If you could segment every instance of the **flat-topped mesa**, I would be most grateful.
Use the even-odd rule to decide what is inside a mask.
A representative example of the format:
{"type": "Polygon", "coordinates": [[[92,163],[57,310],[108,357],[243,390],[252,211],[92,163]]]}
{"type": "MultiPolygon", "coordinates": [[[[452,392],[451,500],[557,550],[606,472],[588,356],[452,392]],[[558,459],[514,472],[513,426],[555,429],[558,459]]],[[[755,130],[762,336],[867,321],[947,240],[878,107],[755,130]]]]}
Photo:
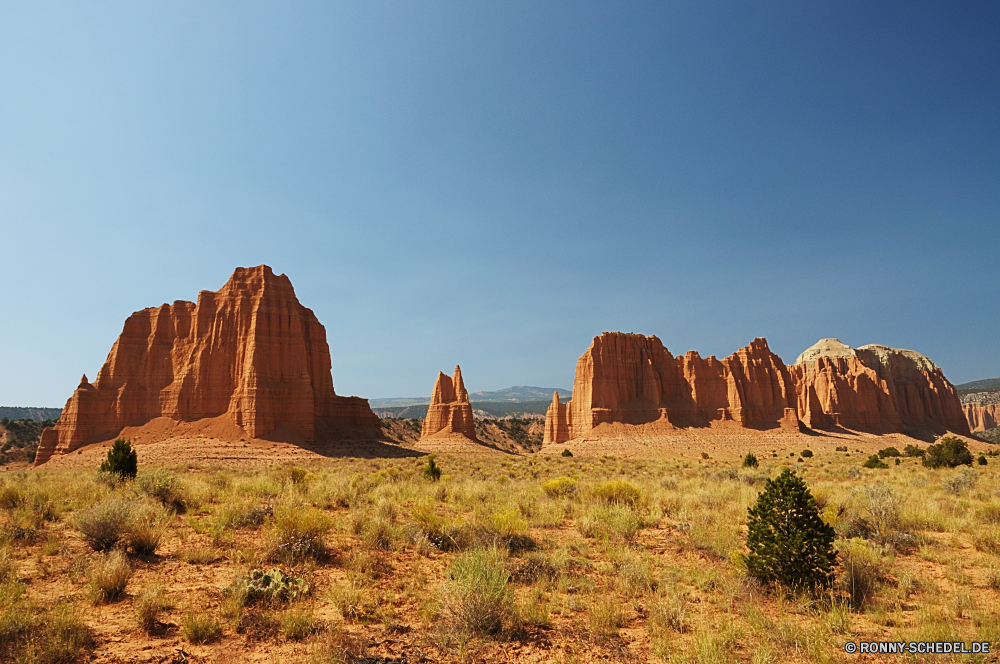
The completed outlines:
{"type": "Polygon", "coordinates": [[[789,368],[798,396],[798,416],[806,426],[816,429],[844,428],[879,433],[903,432],[907,428],[924,429],[939,433],[946,431],[968,435],[969,427],[955,388],[931,360],[917,352],[873,344],[852,348],[836,339],[822,339],[800,355],[795,365],[789,368]]]}
{"type": "Polygon", "coordinates": [[[796,429],[797,425],[794,390],[788,372],[780,358],[770,351],[765,340],[760,338],[721,361],[714,357],[702,358],[694,351],[673,357],[657,337],[630,333],[606,332],[595,339],[577,363],[572,400],[564,406],[557,403],[557,396],[548,410],[546,425],[546,441],[555,443],[584,436],[603,423],[619,423],[637,425],[654,423],[661,428],[710,426],[727,422],[743,427],[796,429]]]}
{"type": "Polygon", "coordinates": [[[432,436],[458,434],[478,442],[475,430],[472,408],[463,380],[460,367],[456,365],[453,378],[439,372],[435,383],[428,411],[423,423],[421,438],[427,438],[432,436]]]}
{"type": "Polygon", "coordinates": [[[54,454],[66,454],[88,443],[112,438],[126,426],[139,426],[154,418],[165,417],[180,422],[229,415],[234,432],[254,439],[277,431],[311,441],[326,435],[342,434],[378,437],[381,425],[364,398],[337,396],[334,391],[329,349],[324,328],[312,311],[299,303],[288,278],[265,265],[237,269],[219,292],[200,291],[197,303],[180,301],[136,312],[129,317],[92,385],[85,376],[68,401],[56,426],[43,432],[35,464],[40,466],[54,454]]]}

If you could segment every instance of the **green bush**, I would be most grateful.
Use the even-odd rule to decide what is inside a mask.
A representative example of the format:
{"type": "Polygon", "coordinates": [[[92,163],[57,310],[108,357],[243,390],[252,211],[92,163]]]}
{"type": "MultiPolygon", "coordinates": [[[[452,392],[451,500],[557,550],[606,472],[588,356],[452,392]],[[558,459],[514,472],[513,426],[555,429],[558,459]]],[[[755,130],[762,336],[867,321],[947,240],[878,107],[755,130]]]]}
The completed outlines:
{"type": "Polygon", "coordinates": [[[980,455],[977,460],[978,464],[981,465],[987,465],[988,463],[987,459],[986,459],[985,455],[980,455]]]}
{"type": "Polygon", "coordinates": [[[115,475],[120,479],[134,479],[137,474],[137,453],[132,448],[130,441],[118,437],[113,443],[104,462],[100,465],[100,471],[115,475]]]}
{"type": "Polygon", "coordinates": [[[881,461],[877,454],[873,454],[862,464],[864,468],[877,469],[883,469],[888,468],[888,465],[881,461]]]}
{"type": "Polygon", "coordinates": [[[904,449],[904,455],[908,457],[922,457],[926,454],[926,450],[917,446],[911,444],[907,444],[904,449]]]}
{"type": "Polygon", "coordinates": [[[759,464],[758,458],[751,452],[748,452],[744,458],[742,464],[742,468],[758,468],[759,464]]]}
{"type": "Polygon", "coordinates": [[[897,457],[901,456],[901,455],[898,449],[892,446],[879,450],[878,455],[879,458],[882,459],[889,457],[897,457]]]}
{"type": "Polygon", "coordinates": [[[439,481],[442,473],[441,469],[437,465],[433,454],[428,457],[428,462],[423,471],[423,476],[431,481],[435,482],[439,481]]]}
{"type": "Polygon", "coordinates": [[[755,506],[749,509],[747,545],[749,550],[746,560],[748,574],[764,583],[778,583],[793,588],[811,588],[826,587],[831,583],[836,555],[833,549],[834,530],[821,520],[815,500],[804,481],[787,467],[776,479],[768,480],[755,506]]]}
{"type": "Polygon", "coordinates": [[[573,455],[571,451],[567,449],[564,449],[560,456],[565,457],[572,457],[573,455]]]}
{"type": "Polygon", "coordinates": [[[805,458],[809,458],[814,456],[814,454],[811,450],[807,449],[801,451],[801,457],[805,458]]]}
{"type": "Polygon", "coordinates": [[[959,465],[972,465],[973,457],[965,442],[958,438],[949,436],[942,439],[940,443],[928,446],[922,462],[924,466],[931,468],[949,467],[953,468],[959,465]]]}

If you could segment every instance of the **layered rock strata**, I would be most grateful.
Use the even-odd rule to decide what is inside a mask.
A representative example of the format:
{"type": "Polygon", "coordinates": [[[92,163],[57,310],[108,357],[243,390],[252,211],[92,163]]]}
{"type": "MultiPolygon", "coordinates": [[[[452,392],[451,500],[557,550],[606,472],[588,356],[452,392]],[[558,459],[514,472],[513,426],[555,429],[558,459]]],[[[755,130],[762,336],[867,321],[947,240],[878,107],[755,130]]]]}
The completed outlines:
{"type": "Polygon", "coordinates": [[[568,404],[560,404],[556,393],[547,413],[544,443],[556,443],[584,436],[603,423],[656,424],[661,428],[701,426],[729,423],[742,427],[797,429],[796,397],[789,373],[780,358],[770,351],[765,340],[760,338],[721,361],[713,357],[703,358],[692,350],[682,356],[673,357],[656,336],[606,331],[594,341],[577,362],[572,398],[568,404]]]}
{"type": "Polygon", "coordinates": [[[478,442],[475,430],[472,407],[463,380],[460,367],[456,365],[453,377],[449,377],[440,371],[434,386],[430,405],[422,427],[421,438],[444,435],[458,434],[478,442]]]}
{"type": "Polygon", "coordinates": [[[238,268],[218,292],[200,291],[197,303],[180,301],[132,313],[93,383],[85,376],[68,401],[56,426],[43,431],[35,464],[40,465],[54,454],[66,454],[88,443],[112,437],[124,427],[140,425],[160,416],[183,422],[226,415],[241,434],[255,439],[276,432],[310,441],[326,436],[354,435],[378,437],[381,425],[365,399],[335,395],[325,330],[312,311],[299,303],[288,278],[263,265],[253,268],[238,268]]]}
{"type": "Polygon", "coordinates": [[[931,360],[917,352],[873,344],[853,348],[835,339],[823,339],[802,353],[789,370],[796,388],[798,418],[807,426],[814,429],[829,429],[839,427],[876,433],[902,432],[908,428],[924,429],[939,433],[946,431],[968,435],[969,427],[955,388],[931,360]]]}

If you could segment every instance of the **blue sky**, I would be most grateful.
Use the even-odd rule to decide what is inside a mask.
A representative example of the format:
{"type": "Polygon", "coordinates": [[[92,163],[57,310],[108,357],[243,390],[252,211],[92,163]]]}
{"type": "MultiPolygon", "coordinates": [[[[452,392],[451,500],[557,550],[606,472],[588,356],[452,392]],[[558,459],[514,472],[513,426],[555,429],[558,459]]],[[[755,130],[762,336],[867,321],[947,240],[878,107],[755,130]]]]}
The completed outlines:
{"type": "Polygon", "coordinates": [[[1000,6],[996,3],[668,3],[394,2],[382,3],[4,3],[0,11],[0,275],[0,405],[62,406],[84,371],[93,378],[130,312],[220,288],[235,267],[266,263],[290,277],[300,298],[328,329],[337,393],[381,397],[429,394],[436,372],[461,364],[470,391],[525,385],[571,385],[576,359],[603,329],[657,334],[676,355],[692,349],[722,357],[762,335],[787,363],[821,337],[910,348],[932,357],[955,383],[999,375],[1000,112],[1000,6]]]}

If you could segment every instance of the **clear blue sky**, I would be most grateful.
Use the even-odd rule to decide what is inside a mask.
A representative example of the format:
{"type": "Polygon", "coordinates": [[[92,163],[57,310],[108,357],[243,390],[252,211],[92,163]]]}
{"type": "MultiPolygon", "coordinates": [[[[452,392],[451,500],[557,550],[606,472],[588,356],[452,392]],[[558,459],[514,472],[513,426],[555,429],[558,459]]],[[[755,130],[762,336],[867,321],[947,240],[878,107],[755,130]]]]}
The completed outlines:
{"type": "Polygon", "coordinates": [[[691,349],[722,357],[762,335],[787,363],[821,337],[910,348],[932,357],[955,383],[1000,375],[1000,279],[1000,4],[940,2],[435,3],[394,1],[382,3],[3,3],[0,12],[0,254],[0,405],[62,406],[84,371],[93,378],[130,312],[220,288],[235,267],[266,263],[287,275],[328,331],[337,393],[381,397],[429,394],[436,372],[461,364],[470,391],[525,385],[571,386],[576,359],[603,329],[657,334],[675,355],[691,349]]]}

